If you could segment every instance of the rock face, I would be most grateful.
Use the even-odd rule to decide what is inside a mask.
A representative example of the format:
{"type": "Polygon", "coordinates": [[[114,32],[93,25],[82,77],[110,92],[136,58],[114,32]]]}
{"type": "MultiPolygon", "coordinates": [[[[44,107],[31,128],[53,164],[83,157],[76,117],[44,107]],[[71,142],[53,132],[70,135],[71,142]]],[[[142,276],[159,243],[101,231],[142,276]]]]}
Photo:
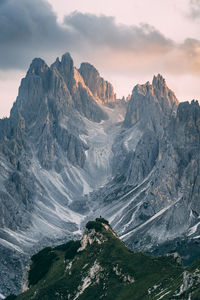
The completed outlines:
{"type": "Polygon", "coordinates": [[[83,63],[79,71],[75,68],[71,56],[67,53],[49,67],[41,58],[34,59],[19,89],[19,94],[9,117],[0,121],[0,279],[0,294],[6,295],[12,292],[19,292],[21,282],[20,271],[31,254],[46,245],[58,243],[80,235],[81,229],[88,219],[103,215],[110,221],[115,230],[132,249],[147,251],[156,254],[179,251],[185,262],[189,262],[199,255],[200,246],[199,241],[200,230],[199,225],[199,186],[200,110],[198,102],[187,103],[178,103],[174,94],[167,86],[164,79],[159,75],[154,78],[152,84],[136,85],[129,101],[115,101],[112,86],[104,81],[93,66],[83,63]]]}
{"type": "Polygon", "coordinates": [[[86,85],[87,85],[93,94],[95,98],[105,104],[105,103],[114,102],[116,101],[116,95],[114,94],[114,90],[112,85],[101,77],[99,73],[91,64],[87,63],[82,63],[80,67],[79,71],[82,76],[84,80],[86,85]]]}
{"type": "Polygon", "coordinates": [[[153,78],[152,85],[148,82],[143,85],[138,85],[134,87],[130,101],[127,109],[127,113],[124,122],[124,127],[130,127],[140,121],[141,124],[140,127],[147,126],[151,131],[156,131],[160,130],[167,123],[169,119],[176,111],[177,106],[178,102],[174,94],[167,86],[164,78],[159,74],[153,78]]]}
{"type": "Polygon", "coordinates": [[[107,118],[105,112],[101,110],[97,103],[96,105],[95,99],[89,88],[85,84],[83,79],[79,72],[73,65],[73,61],[68,52],[62,58],[61,63],[58,58],[55,63],[51,67],[53,69],[57,69],[62,76],[69,90],[73,100],[73,104],[76,109],[87,118],[92,121],[99,122],[107,118]]]}
{"type": "Polygon", "coordinates": [[[124,137],[115,145],[118,153],[122,152],[124,156],[121,165],[119,162],[122,156],[118,155],[118,174],[113,181],[108,186],[102,197],[104,202],[111,203],[105,212],[105,216],[112,215],[111,220],[115,229],[122,237],[129,247],[134,249],[152,252],[155,254],[160,254],[165,252],[178,251],[183,257],[183,261],[187,263],[191,262],[196,256],[199,250],[199,203],[198,198],[199,192],[199,152],[200,148],[199,137],[200,133],[199,128],[199,124],[200,120],[199,116],[200,108],[197,101],[192,101],[190,105],[188,102],[179,104],[176,115],[172,112],[164,127],[151,127],[149,122],[150,118],[140,121],[140,119],[129,129],[123,133],[124,137]],[[127,149],[127,155],[124,154],[123,147],[127,149]],[[116,211],[113,204],[113,203],[116,203],[116,211]]]}
{"type": "MultiPolygon", "coordinates": [[[[79,224],[82,217],[75,214],[69,209],[67,217],[62,218],[62,210],[67,208],[74,198],[78,200],[83,196],[83,191],[87,184],[84,185],[84,180],[79,173],[83,169],[89,147],[80,136],[88,134],[86,123],[95,125],[108,118],[107,113],[97,104],[96,100],[79,73],[73,65],[73,60],[67,52],[59,62],[59,58],[50,68],[41,58],[34,59],[25,77],[22,81],[19,90],[19,94],[11,112],[10,118],[1,120],[0,125],[0,167],[1,171],[0,180],[0,236],[3,246],[7,246],[12,250],[22,253],[23,243],[29,247],[34,243],[34,238],[28,240],[22,233],[21,242],[12,230],[28,230],[29,226],[33,225],[32,230],[35,236],[35,231],[33,223],[40,227],[44,220],[51,219],[53,223],[54,237],[61,228],[65,230],[66,237],[79,229],[69,216],[73,215],[79,224]],[[50,204],[53,199],[57,199],[59,203],[55,204],[50,204]],[[43,205],[47,208],[48,212],[45,212],[43,205]]],[[[3,270],[6,262],[1,255],[1,270],[3,270]]],[[[47,226],[45,236],[49,236],[50,227],[47,226]]],[[[18,280],[12,279],[12,288],[18,280]]],[[[7,292],[7,283],[3,282],[5,290],[7,292]]],[[[84,206],[80,209],[84,211],[84,206]]]]}

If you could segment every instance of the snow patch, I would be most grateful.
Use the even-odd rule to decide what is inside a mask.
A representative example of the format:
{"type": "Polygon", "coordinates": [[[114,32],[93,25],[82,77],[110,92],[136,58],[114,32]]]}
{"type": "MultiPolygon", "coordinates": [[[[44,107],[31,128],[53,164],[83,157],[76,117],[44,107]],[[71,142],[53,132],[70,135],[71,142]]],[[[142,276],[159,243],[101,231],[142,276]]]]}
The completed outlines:
{"type": "Polygon", "coordinates": [[[0,299],[5,299],[5,296],[4,295],[0,293],[0,299]]]}
{"type": "Polygon", "coordinates": [[[194,280],[190,274],[186,271],[184,271],[183,274],[183,282],[180,288],[179,294],[178,292],[176,295],[177,296],[179,296],[187,290],[193,285],[194,280]]]}
{"type": "Polygon", "coordinates": [[[159,297],[157,300],[159,300],[163,298],[172,291],[169,291],[159,297]]]}
{"type": "Polygon", "coordinates": [[[193,237],[193,239],[199,239],[200,237],[200,235],[193,237]]]}
{"type": "Polygon", "coordinates": [[[16,251],[24,254],[24,252],[21,248],[16,245],[5,240],[1,238],[0,239],[0,244],[1,244],[6,247],[16,250],[16,251]]]}
{"type": "Polygon", "coordinates": [[[26,234],[27,233],[21,232],[17,232],[10,230],[12,229],[7,228],[3,228],[2,231],[6,233],[16,240],[16,242],[17,242],[24,245],[29,246],[31,246],[37,241],[26,234]]]}
{"type": "Polygon", "coordinates": [[[71,269],[72,265],[72,260],[66,267],[65,271],[67,271],[71,269]]]}
{"type": "Polygon", "coordinates": [[[164,213],[182,199],[182,195],[178,200],[173,203],[162,209],[145,222],[141,224],[141,225],[125,234],[119,237],[122,239],[126,238],[131,234],[142,228],[151,222],[155,219],[160,216],[164,213]]]}
{"type": "Polygon", "coordinates": [[[189,229],[188,237],[189,236],[190,236],[194,234],[197,230],[199,225],[200,225],[200,222],[198,222],[198,223],[194,225],[194,226],[189,229]]]}
{"type": "Polygon", "coordinates": [[[127,131],[125,136],[123,140],[123,143],[127,151],[135,151],[137,145],[143,134],[143,133],[136,125],[127,130],[127,131]]]}

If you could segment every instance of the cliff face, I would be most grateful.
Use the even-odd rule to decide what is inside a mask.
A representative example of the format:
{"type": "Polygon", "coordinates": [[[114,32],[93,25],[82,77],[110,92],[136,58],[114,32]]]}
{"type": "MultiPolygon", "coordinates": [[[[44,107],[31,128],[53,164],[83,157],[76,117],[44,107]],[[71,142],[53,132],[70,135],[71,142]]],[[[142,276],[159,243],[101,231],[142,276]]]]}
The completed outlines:
{"type": "Polygon", "coordinates": [[[148,82],[143,85],[136,85],[133,90],[132,94],[127,110],[126,116],[124,122],[124,126],[128,128],[140,121],[141,124],[140,127],[147,127],[153,131],[158,131],[162,130],[162,127],[165,126],[171,116],[176,112],[178,101],[176,97],[172,91],[167,87],[165,79],[159,74],[153,78],[152,85],[148,82]]]}
{"type": "Polygon", "coordinates": [[[82,76],[84,80],[86,85],[87,85],[93,94],[96,99],[104,104],[107,103],[116,101],[116,95],[114,94],[114,90],[112,85],[107,81],[105,81],[102,77],[101,78],[99,73],[91,64],[87,63],[82,63],[80,67],[79,71],[82,76]]]}
{"type": "MultiPolygon", "coordinates": [[[[77,166],[83,166],[85,158],[85,151],[87,147],[84,142],[80,140],[73,123],[81,123],[81,120],[74,108],[73,100],[63,78],[59,72],[48,67],[44,61],[40,59],[34,59],[27,73],[26,77],[22,80],[17,99],[12,109],[10,119],[1,120],[0,141],[0,167],[1,171],[0,178],[0,237],[1,243],[0,247],[1,251],[0,265],[1,273],[1,284],[4,288],[3,294],[8,292],[10,287],[13,291],[21,289],[21,275],[18,271],[22,266],[23,257],[26,257],[26,250],[22,250],[23,246],[30,248],[36,241],[28,234],[24,235],[15,233],[23,230],[27,230],[34,221],[31,215],[35,214],[39,217],[40,213],[35,211],[37,203],[45,203],[43,195],[47,195],[44,187],[41,182],[45,177],[44,173],[53,169],[57,175],[63,168],[63,164],[62,160],[68,161],[77,166]],[[75,117],[67,128],[62,127],[62,120],[67,119],[73,111],[75,117]],[[44,170],[40,180],[36,174],[39,170],[44,170]],[[15,261],[16,256],[22,258],[19,263],[15,261]]],[[[58,215],[53,222],[58,225],[60,221],[58,215]]],[[[66,203],[61,193],[56,195],[66,203]]],[[[100,108],[99,109],[100,113],[104,114],[100,108]]],[[[43,215],[42,219],[48,217],[43,215]]]]}
{"type": "Polygon", "coordinates": [[[90,89],[85,85],[84,81],[78,71],[73,65],[73,60],[67,52],[62,58],[60,62],[58,58],[55,63],[50,67],[40,58],[34,59],[25,77],[22,81],[19,90],[19,94],[15,103],[11,111],[10,119],[1,120],[0,141],[0,147],[2,158],[2,174],[6,173],[2,178],[6,188],[2,190],[2,199],[9,199],[12,197],[19,199],[10,206],[8,200],[5,210],[13,216],[14,220],[3,212],[0,221],[1,226],[5,225],[15,228],[15,219],[20,219],[19,223],[24,223],[23,217],[20,213],[16,215],[12,212],[19,206],[19,210],[32,210],[32,200],[35,196],[36,182],[32,169],[32,161],[38,160],[40,167],[47,171],[53,170],[59,174],[64,170],[67,161],[77,167],[83,168],[85,163],[86,157],[85,152],[90,148],[79,136],[88,134],[83,118],[86,118],[90,122],[98,123],[108,118],[106,113],[97,103],[90,89]]]}
{"type": "MultiPolygon", "coordinates": [[[[129,246],[133,249],[147,251],[159,254],[178,250],[183,257],[184,263],[189,263],[196,257],[199,250],[199,203],[198,199],[199,195],[199,153],[200,147],[199,138],[200,134],[199,127],[200,118],[199,114],[200,110],[198,102],[193,101],[190,103],[180,103],[177,109],[177,114],[171,113],[168,120],[163,118],[163,111],[159,108],[159,114],[156,119],[161,118],[166,122],[153,125],[154,120],[154,110],[149,110],[149,116],[145,114],[145,107],[135,107],[135,111],[142,111],[143,114],[138,113],[138,120],[128,129],[123,132],[123,134],[115,145],[118,154],[115,165],[118,169],[117,174],[112,184],[108,185],[102,197],[103,203],[110,203],[107,210],[105,212],[105,216],[114,215],[111,219],[115,229],[129,246]],[[117,211],[115,211],[114,206],[113,198],[116,198],[116,207],[117,211]],[[147,118],[143,118],[144,114],[147,118]]],[[[152,98],[148,96],[142,97],[142,103],[152,98]]],[[[168,113],[170,113],[170,106],[167,104],[168,109],[168,113]]],[[[133,101],[138,98],[134,96],[133,101]]],[[[96,196],[100,199],[101,195],[96,196]]]]}

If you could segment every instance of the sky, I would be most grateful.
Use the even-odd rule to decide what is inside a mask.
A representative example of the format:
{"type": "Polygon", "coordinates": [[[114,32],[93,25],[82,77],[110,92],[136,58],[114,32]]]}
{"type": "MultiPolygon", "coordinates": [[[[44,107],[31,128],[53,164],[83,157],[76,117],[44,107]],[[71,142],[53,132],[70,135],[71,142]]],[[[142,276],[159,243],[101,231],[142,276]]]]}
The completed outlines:
{"type": "Polygon", "coordinates": [[[41,56],[49,65],[66,52],[70,52],[77,69],[81,62],[89,62],[95,66],[103,77],[112,83],[118,97],[126,96],[131,93],[134,86],[138,83],[144,83],[152,80],[154,74],[162,74],[168,85],[175,93],[180,101],[187,101],[200,98],[200,0],[103,0],[99,1],[88,0],[0,0],[0,118],[8,116],[13,103],[16,99],[21,79],[24,77],[33,58],[41,56]]]}

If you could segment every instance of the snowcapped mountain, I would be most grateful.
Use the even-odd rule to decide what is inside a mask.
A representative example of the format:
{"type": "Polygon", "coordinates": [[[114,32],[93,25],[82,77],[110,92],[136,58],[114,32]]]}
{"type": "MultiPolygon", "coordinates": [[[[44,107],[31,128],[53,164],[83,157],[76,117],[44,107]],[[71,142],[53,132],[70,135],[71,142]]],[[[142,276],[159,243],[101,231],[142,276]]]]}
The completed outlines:
{"type": "Polygon", "coordinates": [[[200,208],[199,203],[199,142],[200,110],[198,102],[179,104],[174,94],[167,86],[161,75],[154,77],[152,83],[136,86],[129,101],[117,100],[112,85],[103,79],[95,68],[87,63],[83,63],[79,70],[75,68],[71,57],[67,52],[61,60],[57,59],[50,67],[41,59],[34,59],[19,89],[19,94],[8,118],[0,120],[0,279],[0,293],[6,294],[19,291],[21,287],[21,270],[31,255],[44,246],[57,244],[61,241],[80,236],[83,227],[87,220],[101,215],[107,218],[115,230],[131,249],[147,251],[158,254],[167,251],[173,251],[179,248],[186,260],[191,260],[191,252],[182,249],[192,244],[194,254],[200,248],[198,243],[200,232],[198,228],[200,208]]]}

